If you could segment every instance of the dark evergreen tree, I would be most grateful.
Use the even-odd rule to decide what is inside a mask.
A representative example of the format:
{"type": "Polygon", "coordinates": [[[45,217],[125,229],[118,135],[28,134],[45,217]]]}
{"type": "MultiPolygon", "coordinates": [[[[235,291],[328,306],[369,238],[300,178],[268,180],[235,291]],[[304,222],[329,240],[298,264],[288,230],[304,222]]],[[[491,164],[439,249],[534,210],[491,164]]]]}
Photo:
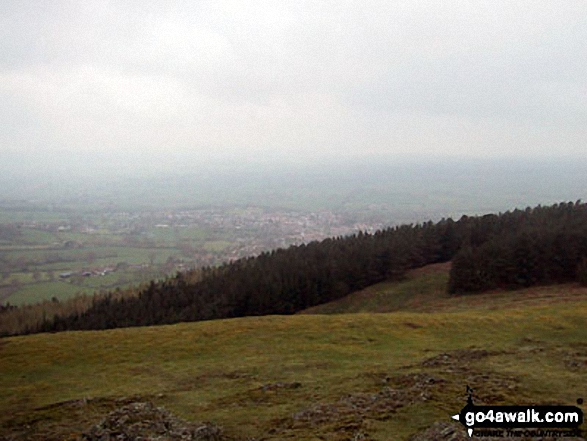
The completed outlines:
{"type": "Polygon", "coordinates": [[[577,202],[476,217],[463,216],[456,222],[451,219],[415,225],[403,225],[379,231],[373,234],[360,233],[346,237],[338,237],[263,253],[256,257],[246,258],[215,268],[202,268],[197,277],[189,274],[180,274],[161,282],[152,282],[135,298],[117,299],[107,296],[97,301],[84,313],[46,319],[39,328],[30,331],[56,331],[70,329],[101,329],[126,326],[137,326],[266,314],[290,314],[315,305],[338,299],[350,293],[386,279],[399,279],[410,269],[433,263],[453,260],[448,289],[452,293],[478,292],[499,287],[513,288],[543,283],[571,281],[584,276],[587,253],[587,205],[577,202]]]}

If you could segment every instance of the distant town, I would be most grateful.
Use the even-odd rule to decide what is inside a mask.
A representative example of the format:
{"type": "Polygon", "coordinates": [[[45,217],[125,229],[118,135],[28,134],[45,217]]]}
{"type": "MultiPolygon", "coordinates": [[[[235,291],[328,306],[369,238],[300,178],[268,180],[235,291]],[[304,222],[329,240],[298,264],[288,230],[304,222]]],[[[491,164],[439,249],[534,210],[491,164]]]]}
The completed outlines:
{"type": "Polygon", "coordinates": [[[23,211],[7,205],[0,227],[0,299],[18,304],[53,298],[62,299],[77,294],[112,289],[138,283],[182,271],[221,264],[275,249],[366,231],[372,232],[386,226],[382,223],[359,222],[345,215],[325,210],[312,212],[260,207],[212,207],[187,210],[74,212],[68,211],[31,209],[23,211]]]}

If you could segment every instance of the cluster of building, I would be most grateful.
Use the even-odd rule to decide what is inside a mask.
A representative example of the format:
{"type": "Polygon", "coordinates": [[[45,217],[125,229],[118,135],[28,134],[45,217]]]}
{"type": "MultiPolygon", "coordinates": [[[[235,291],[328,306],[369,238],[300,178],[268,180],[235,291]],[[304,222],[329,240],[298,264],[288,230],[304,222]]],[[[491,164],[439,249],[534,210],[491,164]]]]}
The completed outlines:
{"type": "Polygon", "coordinates": [[[59,274],[59,278],[64,279],[70,278],[70,277],[79,275],[85,277],[100,276],[104,276],[108,274],[112,273],[116,271],[116,269],[112,267],[103,267],[105,268],[95,269],[88,271],[75,272],[71,271],[63,272],[59,274]]]}

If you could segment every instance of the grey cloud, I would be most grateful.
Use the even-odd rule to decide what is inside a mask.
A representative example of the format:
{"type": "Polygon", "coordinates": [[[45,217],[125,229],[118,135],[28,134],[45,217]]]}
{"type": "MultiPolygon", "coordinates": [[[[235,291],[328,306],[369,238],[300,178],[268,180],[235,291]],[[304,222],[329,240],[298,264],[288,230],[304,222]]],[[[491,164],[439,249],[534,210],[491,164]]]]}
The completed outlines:
{"type": "Polygon", "coordinates": [[[279,151],[286,155],[310,155],[317,150],[343,154],[351,152],[470,154],[484,156],[511,154],[526,156],[551,152],[558,141],[561,153],[574,154],[581,151],[587,113],[586,6],[584,2],[429,1],[365,2],[182,1],[170,2],[143,1],[41,2],[8,0],[0,4],[0,124],[4,128],[0,141],[0,150],[97,150],[120,149],[151,151],[166,150],[218,151],[256,155],[279,151]]]}

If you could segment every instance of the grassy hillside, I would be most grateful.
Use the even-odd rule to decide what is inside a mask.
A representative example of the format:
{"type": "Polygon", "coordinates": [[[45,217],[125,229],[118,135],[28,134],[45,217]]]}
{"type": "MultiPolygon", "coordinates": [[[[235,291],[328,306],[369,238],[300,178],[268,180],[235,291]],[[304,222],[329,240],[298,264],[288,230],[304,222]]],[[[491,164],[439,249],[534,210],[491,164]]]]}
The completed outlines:
{"type": "Polygon", "coordinates": [[[372,285],[338,300],[306,309],[302,314],[340,314],[344,313],[414,311],[443,299],[449,299],[455,296],[449,296],[446,289],[451,262],[431,265],[408,272],[404,281],[388,281],[372,285]]]}
{"type": "MultiPolygon", "coordinates": [[[[516,293],[497,293],[501,299],[482,305],[483,296],[470,296],[465,299],[479,305],[463,304],[464,298],[448,299],[437,289],[447,270],[433,267],[413,274],[404,282],[388,287],[398,294],[393,302],[383,302],[385,283],[361,293],[366,304],[381,312],[404,305],[406,309],[429,309],[423,302],[430,300],[440,312],[399,312],[387,314],[353,314],[277,316],[224,320],[155,327],[35,335],[0,339],[0,434],[19,440],[75,439],[113,409],[132,401],[150,401],[189,421],[210,421],[223,427],[226,434],[237,439],[344,439],[403,440],[439,421],[446,421],[465,404],[465,385],[473,387],[478,403],[498,404],[547,403],[575,404],[577,399],[587,397],[587,297],[584,292],[568,292],[564,301],[549,302],[546,293],[525,293],[526,301],[516,301],[516,293]]],[[[357,310],[360,302],[341,300],[338,307],[346,301],[357,310]]]]}
{"type": "Polygon", "coordinates": [[[304,310],[301,314],[328,314],[406,312],[452,312],[476,309],[488,310],[579,301],[587,300],[587,287],[583,287],[576,283],[532,287],[513,291],[505,290],[497,290],[471,295],[455,295],[446,293],[451,262],[431,265],[410,271],[403,281],[391,281],[375,284],[338,300],[304,310]]]}

